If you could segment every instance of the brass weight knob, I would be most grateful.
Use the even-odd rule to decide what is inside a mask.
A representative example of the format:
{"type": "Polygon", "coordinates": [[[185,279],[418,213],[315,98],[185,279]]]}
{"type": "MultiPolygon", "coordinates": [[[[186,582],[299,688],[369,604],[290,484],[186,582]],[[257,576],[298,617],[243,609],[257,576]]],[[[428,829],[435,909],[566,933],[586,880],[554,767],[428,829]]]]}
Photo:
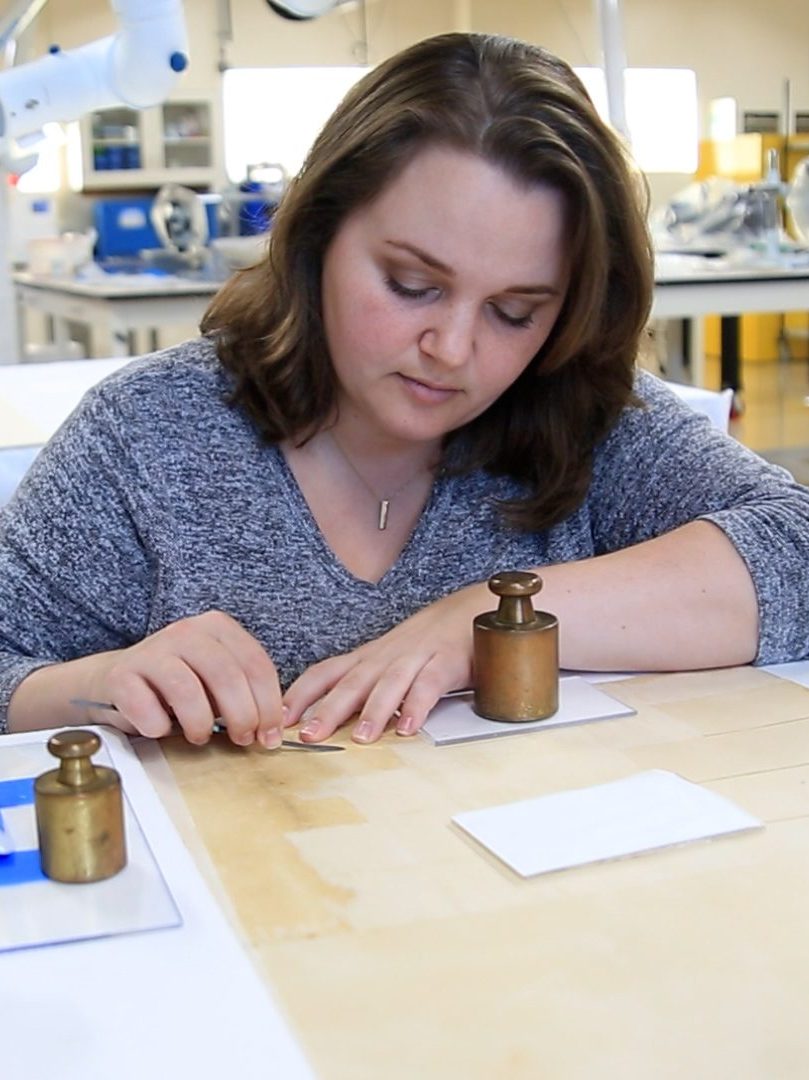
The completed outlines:
{"type": "Polygon", "coordinates": [[[538,619],[530,598],[542,589],[542,578],[533,572],[509,571],[497,574],[489,580],[489,589],[501,599],[494,617],[498,625],[512,627],[534,625],[538,619]]]}
{"type": "Polygon", "coordinates": [[[550,613],[534,610],[532,599],[542,588],[542,578],[534,572],[506,571],[494,575],[489,581],[490,590],[499,598],[498,610],[478,615],[473,621],[473,634],[475,687],[473,707],[478,714],[489,719],[511,722],[523,722],[548,718],[557,711],[559,674],[558,653],[558,620],[550,613]]]}
{"type": "Polygon", "coordinates": [[[111,768],[94,764],[90,758],[101,746],[98,735],[85,729],[65,729],[48,740],[48,749],[60,762],[59,767],[40,775],[35,782],[35,804],[42,869],[47,876],[60,882],[75,883],[98,881],[113,876],[125,866],[126,860],[121,783],[119,773],[111,768]]]}

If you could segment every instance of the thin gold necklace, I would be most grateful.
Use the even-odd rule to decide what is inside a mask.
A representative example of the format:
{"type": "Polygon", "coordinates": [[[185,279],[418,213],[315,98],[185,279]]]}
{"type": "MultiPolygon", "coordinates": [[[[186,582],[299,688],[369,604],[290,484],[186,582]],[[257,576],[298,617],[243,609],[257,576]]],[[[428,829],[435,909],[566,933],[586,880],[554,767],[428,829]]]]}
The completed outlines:
{"type": "Polygon", "coordinates": [[[390,493],[384,496],[379,493],[362,474],[348,455],[341,446],[331,431],[325,431],[330,440],[342,458],[369,493],[373,496],[378,505],[377,527],[381,532],[387,528],[389,512],[392,501],[414,483],[425,470],[421,469],[390,493]]]}

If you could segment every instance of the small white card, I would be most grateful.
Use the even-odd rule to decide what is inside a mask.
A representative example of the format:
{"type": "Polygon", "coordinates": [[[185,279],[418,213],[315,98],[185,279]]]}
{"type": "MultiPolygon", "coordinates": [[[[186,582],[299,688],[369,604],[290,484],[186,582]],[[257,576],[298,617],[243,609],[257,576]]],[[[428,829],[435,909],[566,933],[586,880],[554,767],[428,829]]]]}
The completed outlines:
{"type": "Polygon", "coordinates": [[[445,698],[436,705],[422,729],[423,733],[436,745],[446,745],[473,740],[512,735],[586,721],[633,715],[636,711],[578,676],[562,677],[559,684],[559,709],[554,715],[544,720],[514,723],[488,720],[477,715],[472,708],[472,694],[445,698]]]}
{"type": "Polygon", "coordinates": [[[652,769],[621,780],[455,815],[452,820],[521,876],[525,877],[620,857],[693,840],[762,827],[761,822],[726,799],[671,772],[652,769]]]}

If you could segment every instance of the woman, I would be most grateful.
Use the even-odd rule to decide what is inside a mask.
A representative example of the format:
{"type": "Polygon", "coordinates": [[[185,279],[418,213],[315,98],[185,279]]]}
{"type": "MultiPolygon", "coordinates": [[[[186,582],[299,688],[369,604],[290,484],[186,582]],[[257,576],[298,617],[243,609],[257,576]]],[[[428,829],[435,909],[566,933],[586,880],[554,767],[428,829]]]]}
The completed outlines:
{"type": "Polygon", "coordinates": [[[565,64],[533,45],[478,35],[451,34],[421,42],[377,68],[353,89],[322,132],[276,216],[267,257],[229,282],[205,314],[202,339],[136,362],[95,389],[42,454],[2,520],[0,540],[0,711],[11,731],[112,718],[125,730],[160,737],[176,718],[190,741],[205,742],[220,715],[234,743],[278,746],[282,727],[300,722],[303,740],[322,740],[355,715],[353,739],[373,742],[394,718],[397,733],[413,734],[441,694],[472,682],[471,618],[493,604],[484,582],[497,569],[539,567],[545,582],[541,606],[560,616],[562,664],[573,668],[682,669],[793,659],[809,653],[809,492],[717,432],[634,365],[650,305],[652,266],[640,189],[619,142],[599,119],[581,84],[565,64]],[[69,704],[75,698],[113,702],[118,714],[95,714],[69,704]]]}

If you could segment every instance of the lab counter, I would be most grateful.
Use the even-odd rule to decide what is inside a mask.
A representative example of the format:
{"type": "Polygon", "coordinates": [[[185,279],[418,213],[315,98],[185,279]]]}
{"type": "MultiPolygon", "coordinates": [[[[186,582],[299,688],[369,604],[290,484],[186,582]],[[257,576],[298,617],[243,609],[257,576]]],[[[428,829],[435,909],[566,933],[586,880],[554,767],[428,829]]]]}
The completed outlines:
{"type": "Polygon", "coordinates": [[[805,1078],[808,1057],[809,825],[809,689],[761,670],[741,669],[641,676],[610,684],[606,689],[638,711],[634,716],[444,747],[390,733],[372,747],[356,746],[344,730],[335,739],[347,752],[327,756],[241,750],[220,737],[204,748],[173,738],[148,746],[151,758],[166,758],[168,774],[159,789],[169,805],[179,799],[190,837],[214,867],[248,947],[321,1080],[467,1080],[620,1077],[627,1080],[721,1077],[748,1080],[805,1078]],[[729,799],[764,823],[761,829],[527,879],[511,871],[452,824],[455,813],[616,780],[649,769],[667,769],[729,799]]]}
{"type": "Polygon", "coordinates": [[[689,369],[687,373],[696,385],[705,385],[704,352],[701,317],[715,314],[721,317],[721,384],[736,391],[741,388],[738,317],[747,313],[759,314],[809,310],[809,265],[784,267],[750,264],[733,264],[726,260],[694,256],[674,258],[661,254],[656,265],[652,317],[658,319],[681,319],[689,322],[690,356],[684,358],[689,369]]]}
{"type": "MultiPolygon", "coordinates": [[[[807,949],[809,923],[809,688],[771,672],[746,668],[625,677],[603,687],[635,714],[442,747],[388,733],[374,746],[353,745],[346,729],[333,739],[346,751],[322,755],[235,747],[220,735],[204,748],[173,738],[138,744],[148,774],[270,992],[320,1080],[467,1080],[616,1077],[626,1080],[690,1077],[804,1080],[809,1052],[807,949]],[[735,803],[763,823],[762,829],[522,879],[452,823],[457,813],[610,782],[656,768],[671,771],[735,803]]],[[[59,1077],[170,1075],[168,1057],[207,1037],[205,1025],[225,1023],[216,998],[201,1025],[182,1026],[175,1005],[164,1009],[132,1049],[123,1038],[144,1010],[132,997],[132,970],[116,963],[114,940],[57,946],[74,959],[67,989],[10,954],[0,957],[0,984],[13,987],[5,1007],[18,1007],[3,1048],[11,1066],[35,1052],[26,1030],[40,1031],[43,1010],[82,1036],[82,1054],[65,1054],[62,1037],[41,1040],[30,1068],[59,1077]],[[111,950],[103,1003],[80,985],[84,957],[99,949],[111,950]],[[154,1046],[164,1065],[138,1069],[154,1046]]],[[[15,365],[2,371],[0,403],[16,411],[19,438],[45,438],[87,383],[120,365],[112,360],[48,366],[53,401],[37,410],[34,381],[46,365],[15,365]]],[[[240,1063],[253,1032],[251,1001],[243,1001],[244,1032],[233,1029],[234,1076],[283,1076],[277,1034],[266,1030],[266,1057],[240,1063]]],[[[216,969],[224,1000],[237,985],[231,964],[216,969]]],[[[223,1075],[212,1053],[209,1069],[192,1072],[200,1080],[223,1075]]],[[[164,949],[181,930],[149,934],[164,949]]],[[[179,897],[188,927],[190,897],[179,897]]]]}
{"type": "MultiPolygon", "coordinates": [[[[626,677],[605,687],[635,714],[445,746],[388,732],[376,745],[360,746],[343,729],[333,739],[345,752],[323,754],[236,747],[220,734],[204,747],[177,738],[135,741],[146,774],[135,787],[131,764],[122,783],[145,826],[144,810],[150,808],[152,846],[175,892],[182,926],[0,954],[4,1075],[61,1079],[169,1077],[312,1080],[293,1052],[299,1048],[318,1080],[776,1080],[806,1080],[809,1053],[807,946],[809,939],[809,688],[765,670],[745,668],[626,677]],[[460,814],[613,784],[658,770],[676,774],[756,819],[761,827],[524,878],[453,821],[460,814]]],[[[605,816],[604,829],[638,820],[619,806],[605,816]]],[[[673,821],[683,812],[667,801],[673,821]]]]}
{"type": "MultiPolygon", "coordinates": [[[[142,352],[132,344],[132,332],[144,329],[153,332],[149,348],[158,347],[157,330],[173,326],[188,327],[184,336],[192,336],[210,300],[224,282],[169,275],[137,274],[108,274],[93,280],[48,277],[22,272],[13,275],[19,309],[37,311],[53,320],[52,341],[65,357],[70,355],[68,324],[75,321],[90,326],[93,356],[120,357],[142,352]]],[[[704,385],[702,346],[697,319],[710,313],[725,317],[723,385],[738,387],[738,336],[734,336],[737,315],[809,309],[809,268],[729,267],[716,260],[695,257],[679,260],[663,259],[657,264],[652,318],[694,320],[692,380],[697,385],[704,385]]]]}
{"type": "Polygon", "coordinates": [[[809,265],[781,266],[751,262],[735,262],[727,258],[711,258],[703,256],[674,255],[658,251],[656,258],[653,316],[660,318],[688,318],[703,315],[737,315],[749,312],[779,312],[789,310],[809,309],[809,265]]]}
{"type": "MultiPolygon", "coordinates": [[[[27,311],[38,312],[52,320],[51,336],[57,352],[61,351],[63,356],[70,356],[69,323],[82,323],[89,328],[92,356],[125,357],[142,351],[133,345],[132,332],[145,329],[152,333],[150,348],[158,347],[157,332],[167,327],[180,326],[189,328],[183,336],[192,336],[213,295],[224,282],[171,275],[139,274],[108,274],[101,278],[87,280],[42,276],[20,271],[13,276],[16,296],[21,316],[27,311]]],[[[21,331],[20,340],[24,341],[26,335],[21,331]]]]}

